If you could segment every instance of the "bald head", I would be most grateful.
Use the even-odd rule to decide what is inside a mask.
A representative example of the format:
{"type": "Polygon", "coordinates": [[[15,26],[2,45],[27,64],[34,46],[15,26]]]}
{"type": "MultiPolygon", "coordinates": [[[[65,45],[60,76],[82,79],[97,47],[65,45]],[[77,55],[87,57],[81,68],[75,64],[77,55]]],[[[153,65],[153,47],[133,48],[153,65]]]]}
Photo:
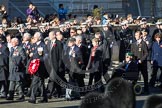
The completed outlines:
{"type": "Polygon", "coordinates": [[[56,38],[55,31],[51,31],[49,34],[49,39],[52,40],[56,38]]]}

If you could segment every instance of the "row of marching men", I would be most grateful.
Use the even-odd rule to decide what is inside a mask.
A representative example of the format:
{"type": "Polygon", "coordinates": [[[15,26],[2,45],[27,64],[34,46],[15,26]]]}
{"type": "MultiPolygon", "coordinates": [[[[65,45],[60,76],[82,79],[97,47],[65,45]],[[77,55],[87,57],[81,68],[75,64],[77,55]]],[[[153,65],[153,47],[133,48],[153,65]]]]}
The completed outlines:
{"type": "MultiPolygon", "coordinates": [[[[65,69],[69,74],[69,78],[70,78],[68,82],[72,84],[77,83],[79,87],[85,87],[84,80],[84,71],[79,70],[94,71],[90,75],[89,81],[89,85],[92,85],[93,78],[96,84],[100,80],[102,75],[104,76],[106,81],[109,79],[106,74],[110,63],[111,52],[111,48],[113,48],[113,35],[104,33],[104,36],[109,36],[102,38],[101,33],[97,32],[95,34],[94,39],[92,39],[92,46],[86,43],[82,36],[75,35],[76,32],[75,29],[70,29],[71,38],[69,38],[67,42],[61,39],[63,38],[60,31],[51,31],[49,34],[49,41],[42,42],[42,37],[40,32],[36,32],[32,38],[28,32],[23,35],[23,42],[21,42],[16,38],[12,38],[10,44],[10,35],[6,36],[8,43],[1,43],[0,49],[1,49],[0,56],[1,54],[1,68],[2,72],[0,84],[1,88],[3,88],[1,93],[1,97],[5,97],[8,93],[7,100],[13,100],[15,88],[19,90],[19,96],[18,100],[24,100],[24,86],[28,82],[23,80],[26,79],[27,75],[24,71],[27,70],[27,72],[30,65],[32,70],[37,72],[32,75],[32,81],[30,85],[30,91],[29,89],[30,98],[29,102],[34,103],[36,102],[36,95],[38,88],[41,93],[42,98],[39,102],[48,102],[47,98],[51,98],[53,94],[55,89],[56,89],[58,97],[61,95],[61,88],[60,84],[56,83],[57,77],[61,78],[65,82],[67,82],[64,76],[65,74],[65,69]],[[45,88],[44,83],[44,79],[49,77],[48,90],[49,91],[48,96],[45,88]],[[38,60],[40,66],[32,68],[31,61],[34,60],[38,60]],[[9,79],[9,89],[7,86],[9,79]],[[9,52],[7,47],[5,46],[9,46],[9,52]],[[90,46],[91,50],[88,49],[90,46]],[[9,73],[6,72],[9,71],[9,73]]],[[[144,78],[144,83],[145,85],[144,90],[147,94],[149,91],[148,80],[147,63],[146,63],[149,56],[151,58],[153,66],[153,73],[150,81],[150,85],[154,86],[156,79],[157,68],[161,68],[161,34],[155,35],[155,40],[152,44],[147,34],[146,29],[142,31],[135,31],[135,39],[136,41],[131,44],[130,50],[134,55],[138,61],[139,65],[139,70],[142,74],[144,78]]],[[[70,96],[66,95],[67,100],[72,98],[70,96]]],[[[67,90],[68,93],[72,90],[67,90]]],[[[121,42],[123,39],[121,37],[121,42]]],[[[121,43],[120,47],[123,45],[121,43]]]]}
{"type": "MultiPolygon", "coordinates": [[[[27,86],[29,82],[28,77],[31,77],[32,80],[29,89],[28,93],[30,96],[29,103],[36,103],[36,97],[39,90],[41,98],[38,102],[48,102],[48,98],[51,98],[56,89],[58,98],[62,93],[62,89],[61,85],[56,82],[57,78],[61,78],[65,82],[67,82],[73,86],[76,84],[80,87],[84,87],[85,85],[84,79],[85,75],[83,70],[87,71],[90,70],[94,72],[90,74],[89,85],[93,84],[93,78],[95,83],[101,80],[101,75],[107,74],[108,66],[110,62],[110,46],[107,40],[101,38],[101,33],[97,32],[92,40],[92,47],[90,51],[85,44],[84,46],[83,42],[82,36],[77,35],[69,38],[66,42],[62,40],[62,37],[60,31],[51,31],[48,36],[48,40],[42,41],[42,37],[40,32],[35,32],[34,36],[31,39],[31,35],[28,33],[24,33],[23,37],[23,41],[21,42],[16,38],[11,38],[10,34],[6,36],[7,43],[1,42],[0,52],[1,62],[1,69],[0,88],[2,88],[1,93],[1,97],[10,100],[14,100],[14,94],[17,89],[19,96],[17,100],[25,100],[24,90],[26,86],[27,86]],[[45,87],[44,79],[49,78],[47,89],[45,87]],[[66,80],[65,75],[65,70],[69,75],[69,81],[66,80]],[[46,93],[48,89],[48,94],[46,93]]],[[[66,89],[66,99],[69,100],[74,99],[72,98],[78,99],[80,98],[80,94],[76,96],[71,97],[69,93],[73,89],[66,89]]],[[[108,81],[109,77],[105,77],[105,80],[108,81]]],[[[74,31],[71,29],[71,33],[74,31]]]]}

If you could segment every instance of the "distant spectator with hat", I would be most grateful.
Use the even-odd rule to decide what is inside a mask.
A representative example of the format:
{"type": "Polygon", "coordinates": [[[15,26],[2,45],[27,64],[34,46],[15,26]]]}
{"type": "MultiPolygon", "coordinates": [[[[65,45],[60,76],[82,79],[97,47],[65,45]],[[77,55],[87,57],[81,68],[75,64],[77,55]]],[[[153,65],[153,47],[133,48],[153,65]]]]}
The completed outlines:
{"type": "Polygon", "coordinates": [[[154,39],[155,34],[160,33],[162,33],[162,22],[158,21],[157,23],[156,21],[156,29],[153,31],[152,40],[155,41],[155,37],[154,39]]]}
{"type": "Polygon", "coordinates": [[[142,18],[140,22],[140,28],[138,28],[142,31],[144,28],[146,32],[147,31],[148,36],[150,32],[150,29],[148,25],[147,24],[147,19],[146,18],[142,18]]]}

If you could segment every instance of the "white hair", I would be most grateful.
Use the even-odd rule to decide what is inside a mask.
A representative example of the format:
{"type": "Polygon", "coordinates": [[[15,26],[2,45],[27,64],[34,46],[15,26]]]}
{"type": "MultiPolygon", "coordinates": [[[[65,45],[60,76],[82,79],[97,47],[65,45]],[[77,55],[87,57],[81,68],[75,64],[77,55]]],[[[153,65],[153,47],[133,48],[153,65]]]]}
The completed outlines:
{"type": "Polygon", "coordinates": [[[39,32],[35,32],[34,37],[35,35],[38,39],[39,38],[40,41],[42,38],[42,34],[39,32]]]}
{"type": "Polygon", "coordinates": [[[24,33],[23,37],[26,37],[31,38],[31,34],[29,33],[24,33]]]}
{"type": "Polygon", "coordinates": [[[79,35],[74,38],[77,40],[81,40],[82,42],[82,37],[83,36],[79,35]]]}
{"type": "Polygon", "coordinates": [[[10,40],[14,41],[19,42],[18,38],[13,38],[10,40]]]}

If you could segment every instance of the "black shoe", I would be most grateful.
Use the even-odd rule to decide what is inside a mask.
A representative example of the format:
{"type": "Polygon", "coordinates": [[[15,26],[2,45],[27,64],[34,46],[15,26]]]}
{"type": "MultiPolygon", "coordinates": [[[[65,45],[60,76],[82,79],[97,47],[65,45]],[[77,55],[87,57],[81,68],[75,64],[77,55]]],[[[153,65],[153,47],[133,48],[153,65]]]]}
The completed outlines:
{"type": "Polygon", "coordinates": [[[10,97],[10,96],[5,99],[7,100],[13,100],[13,97],[10,97]]]}
{"type": "Polygon", "coordinates": [[[2,95],[1,94],[0,98],[6,98],[6,96],[2,95]]]}
{"type": "Polygon", "coordinates": [[[155,87],[155,84],[149,83],[150,88],[151,87],[155,87]]]}
{"type": "Polygon", "coordinates": [[[29,97],[30,97],[31,93],[29,92],[24,96],[29,97]]]}
{"type": "Polygon", "coordinates": [[[61,95],[57,95],[59,94],[52,96],[55,98],[61,98],[61,95]]]}
{"type": "Polygon", "coordinates": [[[30,103],[36,104],[36,100],[28,100],[29,104],[30,103]]]}
{"type": "Polygon", "coordinates": [[[158,88],[162,89],[162,85],[161,83],[158,87],[157,85],[158,88]]]}
{"type": "Polygon", "coordinates": [[[82,98],[78,97],[74,97],[76,98],[72,98],[72,100],[80,100],[82,98]]]}
{"type": "Polygon", "coordinates": [[[49,101],[46,99],[42,99],[37,101],[39,102],[37,103],[47,103],[49,101]]]}
{"type": "Polygon", "coordinates": [[[144,95],[149,95],[151,93],[149,91],[145,91],[140,94],[144,95]]]}
{"type": "Polygon", "coordinates": [[[72,101],[72,99],[70,98],[65,98],[66,101],[72,101]]]}
{"type": "Polygon", "coordinates": [[[50,95],[49,94],[48,99],[52,99],[52,96],[50,95]]]}
{"type": "Polygon", "coordinates": [[[26,97],[22,96],[16,99],[16,100],[20,101],[24,101],[26,99],[24,98],[26,97]]]}

